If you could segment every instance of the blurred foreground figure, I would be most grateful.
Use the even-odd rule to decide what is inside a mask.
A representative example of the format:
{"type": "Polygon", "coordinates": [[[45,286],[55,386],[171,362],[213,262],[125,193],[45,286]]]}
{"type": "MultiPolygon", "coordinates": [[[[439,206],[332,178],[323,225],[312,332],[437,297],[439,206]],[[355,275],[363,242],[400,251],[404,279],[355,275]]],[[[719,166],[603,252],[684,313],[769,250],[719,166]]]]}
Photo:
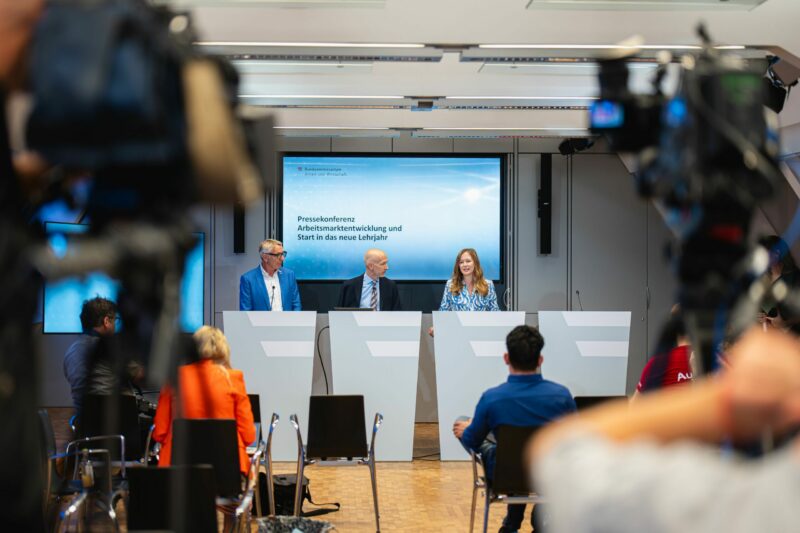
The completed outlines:
{"type": "Polygon", "coordinates": [[[745,336],[730,352],[731,367],[723,373],[701,380],[690,386],[673,388],[645,396],[629,408],[624,400],[564,419],[541,431],[530,445],[528,455],[538,485],[551,503],[551,531],[574,532],[747,532],[756,531],[783,532],[796,531],[800,520],[800,508],[795,504],[800,494],[800,438],[794,438],[786,447],[757,460],[743,461],[713,446],[730,439],[739,442],[752,442],[766,431],[779,435],[798,427],[800,420],[800,341],[780,332],[750,332],[745,336]]]}
{"type": "Polygon", "coordinates": [[[43,531],[40,469],[39,436],[35,411],[38,401],[37,358],[34,344],[29,333],[36,308],[39,283],[27,256],[22,253],[27,242],[31,241],[31,232],[26,226],[23,211],[26,205],[13,167],[5,114],[6,97],[10,90],[19,86],[24,76],[25,51],[42,7],[41,0],[0,0],[0,280],[0,415],[3,431],[0,437],[0,496],[0,528],[4,531],[43,531]]]}

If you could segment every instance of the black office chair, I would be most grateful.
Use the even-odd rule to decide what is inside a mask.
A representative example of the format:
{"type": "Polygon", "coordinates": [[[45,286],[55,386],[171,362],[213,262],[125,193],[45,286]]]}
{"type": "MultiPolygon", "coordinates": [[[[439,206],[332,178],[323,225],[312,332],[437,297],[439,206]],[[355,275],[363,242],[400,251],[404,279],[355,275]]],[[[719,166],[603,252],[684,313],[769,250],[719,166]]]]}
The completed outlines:
{"type": "Polygon", "coordinates": [[[296,516],[300,516],[302,501],[302,483],[305,466],[313,464],[318,460],[331,464],[349,464],[366,465],[369,469],[371,478],[376,525],[376,530],[380,533],[380,523],[375,458],[375,437],[384,417],[379,413],[375,413],[371,440],[368,448],[366,438],[364,400],[363,396],[332,395],[310,396],[308,435],[308,444],[304,446],[298,418],[296,414],[291,415],[290,419],[296,431],[298,444],[297,477],[294,511],[296,516]]]}
{"type": "Polygon", "coordinates": [[[177,533],[217,533],[218,529],[216,510],[214,474],[213,467],[209,465],[130,469],[129,474],[129,493],[126,507],[128,531],[145,530],[168,530],[177,533]]]}
{"type": "Polygon", "coordinates": [[[485,494],[485,504],[483,526],[483,533],[487,532],[490,506],[492,503],[515,504],[540,504],[545,501],[530,487],[528,470],[525,465],[523,458],[525,447],[530,438],[541,426],[533,427],[519,427],[503,425],[496,428],[494,433],[497,443],[495,455],[495,467],[491,483],[487,483],[485,474],[481,475],[481,469],[484,473],[482,459],[475,453],[471,451],[473,475],[473,487],[470,517],[470,533],[474,530],[474,518],[478,491],[483,490],[485,494]]]}
{"type": "Polygon", "coordinates": [[[247,523],[253,500],[258,469],[264,449],[260,443],[252,457],[246,484],[243,491],[240,474],[239,455],[236,422],[232,419],[174,419],[173,424],[173,437],[171,462],[173,466],[207,464],[213,467],[215,478],[215,489],[217,504],[225,507],[236,506],[234,513],[234,531],[247,523]]]}
{"type": "Polygon", "coordinates": [[[261,422],[260,396],[259,394],[248,394],[248,398],[249,398],[253,415],[254,421],[255,423],[260,424],[261,422]]]}
{"type": "Polygon", "coordinates": [[[237,499],[242,491],[239,463],[239,455],[236,422],[232,419],[174,419],[173,424],[173,435],[171,464],[176,466],[206,464],[213,465],[216,482],[216,494],[223,498],[237,499]]]}
{"type": "Polygon", "coordinates": [[[272,413],[270,424],[267,430],[267,439],[263,446],[264,451],[261,458],[261,462],[256,471],[255,480],[255,494],[256,514],[263,517],[262,510],[263,503],[261,499],[259,472],[260,467],[264,467],[265,477],[267,481],[267,493],[269,504],[269,516],[275,516],[275,505],[274,486],[272,482],[272,458],[271,453],[272,441],[274,430],[278,423],[279,417],[277,413],[272,413]]]}
{"type": "Polygon", "coordinates": [[[88,504],[93,503],[101,507],[115,529],[119,531],[119,526],[113,506],[122,494],[121,485],[112,478],[113,465],[111,452],[107,449],[88,446],[89,442],[73,441],[67,444],[67,453],[57,453],[56,442],[49,414],[45,409],[39,409],[38,414],[40,425],[40,437],[43,445],[44,505],[45,522],[55,531],[64,525],[67,529],[71,523],[77,529],[81,514],[86,514],[88,504]],[[62,502],[65,497],[72,497],[67,507],[59,513],[62,502]],[[55,465],[62,460],[61,474],[55,465]],[[91,467],[92,474],[88,475],[87,466],[91,467]]]}
{"type": "Polygon", "coordinates": [[[135,397],[131,395],[101,395],[87,394],[84,399],[82,411],[76,425],[77,433],[77,440],[93,439],[94,445],[102,444],[111,450],[113,460],[124,461],[129,465],[143,462],[143,449],[142,434],[139,423],[139,413],[135,397]],[[115,454],[118,446],[100,442],[99,436],[122,435],[121,455],[115,454]]]}
{"type": "Polygon", "coordinates": [[[37,414],[39,419],[42,456],[43,478],[44,482],[43,507],[45,519],[45,523],[50,525],[50,529],[55,531],[57,526],[57,515],[63,499],[70,497],[74,497],[83,491],[81,480],[73,479],[64,474],[72,471],[72,461],[74,461],[74,455],[70,456],[57,452],[56,442],[51,420],[48,411],[44,409],[39,409],[37,414]],[[61,469],[62,475],[57,467],[58,462],[61,462],[61,469]]]}
{"type": "Polygon", "coordinates": [[[610,401],[614,401],[619,399],[626,398],[626,396],[576,396],[574,399],[578,411],[582,411],[596,406],[610,401]]]}

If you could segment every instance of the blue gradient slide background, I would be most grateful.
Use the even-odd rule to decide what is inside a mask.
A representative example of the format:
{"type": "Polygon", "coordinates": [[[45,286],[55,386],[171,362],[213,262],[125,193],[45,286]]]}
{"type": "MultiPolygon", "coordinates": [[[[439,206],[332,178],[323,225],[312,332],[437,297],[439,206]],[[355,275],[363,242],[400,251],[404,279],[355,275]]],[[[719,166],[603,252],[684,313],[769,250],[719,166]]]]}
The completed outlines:
{"type": "Polygon", "coordinates": [[[486,278],[498,280],[500,276],[501,254],[500,238],[502,165],[500,157],[468,157],[284,156],[283,161],[283,242],[288,254],[285,266],[295,271],[299,280],[333,280],[354,277],[364,271],[363,254],[368,248],[377,247],[386,251],[389,257],[389,278],[400,280],[445,280],[450,277],[457,252],[466,247],[475,248],[479,254],[486,278]],[[371,240],[376,231],[302,231],[304,226],[355,226],[372,225],[385,227],[402,226],[402,231],[382,233],[387,240],[371,240]],[[334,217],[354,217],[356,222],[303,222],[298,217],[334,217]],[[338,241],[340,235],[357,236],[355,241],[338,241]],[[337,240],[316,240],[316,236],[333,235],[337,240]],[[311,235],[315,240],[302,239],[301,235],[311,235]]]}
{"type": "MultiPolygon", "coordinates": [[[[52,282],[46,281],[44,289],[44,333],[81,333],[80,314],[84,301],[99,296],[109,299],[116,302],[119,289],[118,281],[101,272],[95,272],[82,277],[71,277],[52,282]]],[[[181,283],[181,300],[180,329],[185,332],[193,332],[204,323],[204,247],[205,235],[197,232],[198,242],[186,257],[184,273],[181,283]]],[[[57,255],[65,254],[68,244],[67,234],[85,233],[89,226],[80,224],[47,222],[46,228],[50,245],[57,255]]]]}

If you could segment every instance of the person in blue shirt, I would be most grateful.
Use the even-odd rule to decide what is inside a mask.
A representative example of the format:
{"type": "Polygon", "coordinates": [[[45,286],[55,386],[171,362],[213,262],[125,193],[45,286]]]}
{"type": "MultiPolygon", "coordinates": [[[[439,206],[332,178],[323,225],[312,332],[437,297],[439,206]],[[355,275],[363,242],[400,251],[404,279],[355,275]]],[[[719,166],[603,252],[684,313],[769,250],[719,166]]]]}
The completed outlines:
{"type": "MultiPolygon", "coordinates": [[[[480,453],[485,467],[487,480],[491,480],[494,472],[496,444],[489,439],[490,434],[500,425],[524,427],[535,427],[542,426],[564,415],[574,412],[576,407],[573,397],[566,387],[543,379],[541,374],[543,338],[537,329],[523,324],[513,329],[506,338],[507,351],[502,358],[510,370],[507,382],[484,392],[477,404],[473,418],[454,422],[453,433],[467,449],[480,453]]],[[[509,505],[500,533],[516,532],[521,526],[525,509],[525,504],[509,505]]],[[[544,519],[540,504],[535,506],[531,518],[535,531],[541,532],[544,519]]]]}
{"type": "Polygon", "coordinates": [[[282,242],[272,239],[266,239],[259,244],[260,265],[242,275],[240,279],[240,287],[239,308],[243,311],[301,311],[301,304],[299,290],[294,272],[282,266],[287,254],[284,250],[282,242]]]}
{"type": "Polygon", "coordinates": [[[492,281],[484,278],[477,252],[471,248],[464,248],[458,254],[454,265],[452,278],[448,280],[444,292],[439,311],[499,311],[496,294],[492,281]]]}

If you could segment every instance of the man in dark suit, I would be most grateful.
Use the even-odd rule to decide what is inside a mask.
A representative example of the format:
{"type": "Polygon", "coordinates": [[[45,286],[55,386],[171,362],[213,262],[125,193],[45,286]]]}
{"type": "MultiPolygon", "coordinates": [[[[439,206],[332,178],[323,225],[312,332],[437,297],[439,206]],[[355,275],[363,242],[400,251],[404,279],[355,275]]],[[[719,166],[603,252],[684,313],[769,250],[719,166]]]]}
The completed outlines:
{"type": "Polygon", "coordinates": [[[388,268],[388,258],[383,250],[371,249],[366,252],[364,257],[365,273],[344,282],[339,293],[338,307],[369,308],[379,311],[398,311],[402,309],[397,286],[394,282],[384,277],[388,268]]]}
{"type": "Polygon", "coordinates": [[[280,241],[269,239],[260,243],[259,250],[261,261],[260,265],[242,275],[240,279],[240,295],[239,300],[240,310],[269,311],[301,311],[301,304],[299,292],[294,272],[282,267],[286,254],[280,241]]]}

